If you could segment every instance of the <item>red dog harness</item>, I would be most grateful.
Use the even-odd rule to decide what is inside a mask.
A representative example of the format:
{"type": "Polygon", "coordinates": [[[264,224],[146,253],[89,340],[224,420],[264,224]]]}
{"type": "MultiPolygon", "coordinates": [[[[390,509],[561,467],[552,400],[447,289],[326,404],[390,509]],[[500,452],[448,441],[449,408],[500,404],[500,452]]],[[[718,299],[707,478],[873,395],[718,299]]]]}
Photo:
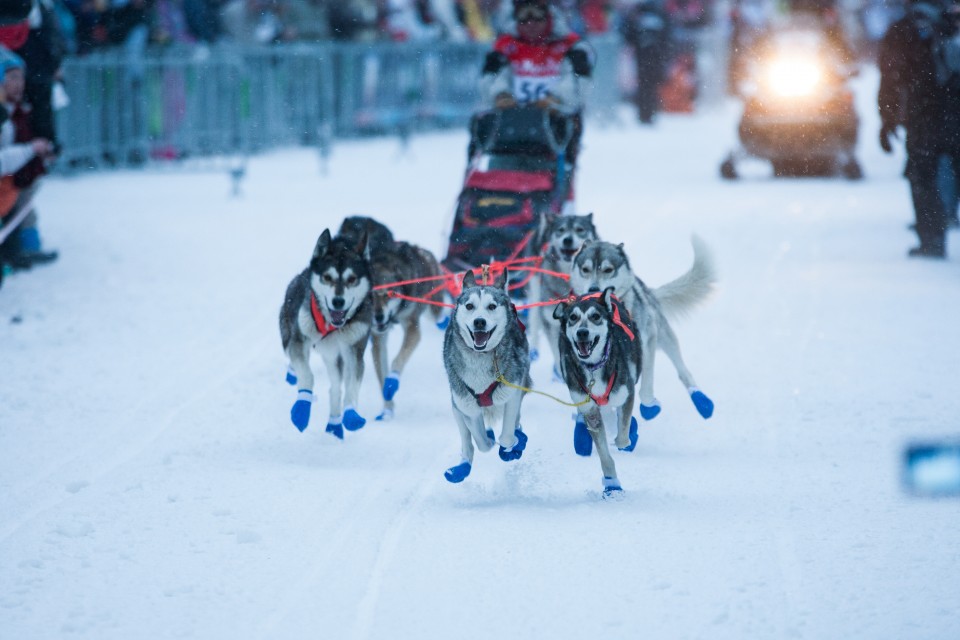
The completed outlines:
{"type": "Polygon", "coordinates": [[[488,407],[493,406],[493,401],[492,396],[496,389],[499,385],[499,381],[495,380],[486,390],[479,394],[473,394],[476,399],[479,406],[482,407],[488,407]]]}
{"type": "Polygon", "coordinates": [[[321,335],[321,339],[322,339],[339,328],[328,323],[320,310],[315,294],[311,291],[310,302],[311,313],[317,330],[321,335]]]}

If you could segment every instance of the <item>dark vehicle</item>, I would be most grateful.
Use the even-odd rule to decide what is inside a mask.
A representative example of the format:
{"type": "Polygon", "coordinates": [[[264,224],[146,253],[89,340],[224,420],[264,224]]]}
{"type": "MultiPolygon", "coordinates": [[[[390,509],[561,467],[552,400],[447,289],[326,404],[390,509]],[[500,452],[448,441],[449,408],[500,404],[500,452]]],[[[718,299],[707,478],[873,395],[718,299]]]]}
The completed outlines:
{"type": "Polygon", "coordinates": [[[834,42],[824,30],[801,21],[774,29],[758,43],[747,78],[740,90],[746,102],[739,126],[740,147],[731,152],[720,166],[721,177],[728,179],[738,178],[737,163],[749,157],[771,161],[775,176],[833,176],[838,174],[853,180],[862,178],[862,170],[854,155],[859,123],[848,81],[854,73],[846,64],[843,47],[834,42]]]}
{"type": "Polygon", "coordinates": [[[442,263],[450,271],[459,271],[490,263],[535,255],[534,238],[542,216],[549,212],[559,214],[571,190],[571,170],[566,159],[566,150],[574,134],[575,117],[534,106],[516,106],[483,114],[473,122],[470,159],[463,187],[458,198],[447,254],[442,263]]]}

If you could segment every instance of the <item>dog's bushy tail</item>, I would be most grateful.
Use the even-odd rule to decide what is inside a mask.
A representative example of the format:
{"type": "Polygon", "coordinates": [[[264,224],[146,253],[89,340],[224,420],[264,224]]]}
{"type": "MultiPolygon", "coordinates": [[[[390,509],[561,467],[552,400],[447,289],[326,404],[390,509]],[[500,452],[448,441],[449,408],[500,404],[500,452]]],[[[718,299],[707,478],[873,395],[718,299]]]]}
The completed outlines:
{"type": "Polygon", "coordinates": [[[711,253],[707,246],[699,236],[693,235],[690,240],[694,251],[694,261],[690,270],[676,279],[653,290],[654,295],[658,300],[665,315],[670,319],[681,318],[685,316],[697,306],[708,298],[714,288],[717,278],[711,253]]]}

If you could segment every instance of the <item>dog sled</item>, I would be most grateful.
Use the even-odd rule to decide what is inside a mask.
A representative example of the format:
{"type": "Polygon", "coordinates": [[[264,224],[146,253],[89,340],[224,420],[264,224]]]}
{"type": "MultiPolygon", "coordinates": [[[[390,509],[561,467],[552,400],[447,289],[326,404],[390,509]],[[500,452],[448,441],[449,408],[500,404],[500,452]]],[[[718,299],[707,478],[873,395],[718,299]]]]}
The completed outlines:
{"type": "Polygon", "coordinates": [[[442,261],[443,267],[452,272],[475,268],[481,265],[518,259],[535,255],[538,249],[534,238],[542,217],[548,213],[560,213],[572,189],[571,171],[565,154],[575,134],[576,117],[533,106],[516,106],[482,113],[474,118],[471,125],[470,157],[462,189],[458,197],[446,256],[442,261]]]}

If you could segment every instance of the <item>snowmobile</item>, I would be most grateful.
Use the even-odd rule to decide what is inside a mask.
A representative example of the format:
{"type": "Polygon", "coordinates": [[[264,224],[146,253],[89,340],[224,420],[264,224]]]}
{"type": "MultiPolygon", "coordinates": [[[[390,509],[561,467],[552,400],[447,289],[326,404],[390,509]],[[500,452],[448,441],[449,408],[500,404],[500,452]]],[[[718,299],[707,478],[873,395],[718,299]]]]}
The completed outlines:
{"type": "Polygon", "coordinates": [[[538,248],[534,238],[542,217],[548,213],[560,213],[570,193],[572,168],[566,160],[566,150],[574,134],[574,116],[530,105],[522,105],[480,113],[473,119],[468,164],[462,189],[458,197],[446,256],[441,263],[449,271],[460,271],[495,262],[533,256],[538,248]]]}
{"type": "Polygon", "coordinates": [[[719,168],[724,179],[738,179],[737,163],[749,157],[771,161],[775,176],[833,176],[839,174],[850,180],[862,179],[862,170],[854,155],[859,123],[848,81],[854,73],[846,67],[841,52],[822,29],[800,24],[773,29],[763,38],[753,59],[752,68],[740,92],[746,99],[738,130],[740,146],[729,154],[719,168]]]}

